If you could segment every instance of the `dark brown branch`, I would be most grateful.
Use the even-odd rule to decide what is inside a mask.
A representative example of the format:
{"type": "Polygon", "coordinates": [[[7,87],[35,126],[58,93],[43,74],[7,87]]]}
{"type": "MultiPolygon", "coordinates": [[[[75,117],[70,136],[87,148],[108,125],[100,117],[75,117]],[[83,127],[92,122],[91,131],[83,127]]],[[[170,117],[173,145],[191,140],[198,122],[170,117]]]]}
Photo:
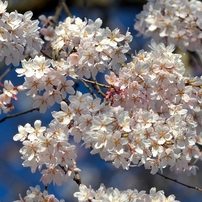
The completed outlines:
{"type": "Polygon", "coordinates": [[[91,83],[93,87],[97,90],[98,93],[104,97],[106,96],[104,92],[101,92],[103,91],[99,88],[101,87],[110,88],[110,86],[103,84],[98,83],[96,80],[93,81],[82,78],[81,81],[83,82],[87,82],[91,83]]]}
{"type": "Polygon", "coordinates": [[[50,59],[54,59],[52,57],[48,55],[42,50],[40,52],[46,57],[50,59]]]}
{"type": "Polygon", "coordinates": [[[34,109],[24,111],[19,113],[14,114],[10,114],[1,119],[0,118],[0,123],[10,118],[16,117],[22,115],[29,113],[33,111],[38,110],[38,108],[32,108],[34,109]]]}
{"type": "Polygon", "coordinates": [[[82,183],[81,178],[79,174],[79,172],[75,171],[74,170],[75,176],[74,177],[74,181],[79,185],[83,184],[82,183]]]}
{"type": "Polygon", "coordinates": [[[81,79],[81,80],[85,86],[89,91],[96,99],[97,96],[96,95],[91,88],[86,82],[85,79],[81,79]]]}
{"type": "Polygon", "coordinates": [[[93,84],[94,88],[98,91],[97,92],[103,96],[104,99],[106,95],[100,88],[100,85],[98,85],[96,80],[94,80],[95,84],[94,86],[93,84]]]}
{"type": "MultiPolygon", "coordinates": [[[[74,176],[73,180],[80,186],[80,184],[82,184],[81,178],[78,171],[74,171],[75,176],[74,176]]],[[[64,166],[63,166],[59,164],[58,165],[64,172],[66,176],[67,172],[67,171],[64,166]]],[[[74,168],[76,168],[76,165],[74,165],[74,168]]],[[[75,162],[74,159],[73,161],[75,162]]]]}
{"type": "Polygon", "coordinates": [[[64,172],[66,176],[67,170],[66,172],[65,167],[59,164],[58,165],[64,172]]]}
{"type": "Polygon", "coordinates": [[[191,189],[194,189],[198,191],[202,192],[202,189],[198,187],[191,186],[187,184],[177,181],[179,180],[173,179],[164,175],[160,173],[158,173],[156,174],[166,179],[174,182],[181,185],[191,189]]]}
{"type": "Polygon", "coordinates": [[[77,165],[76,167],[76,162],[77,161],[73,160],[74,164],[74,174],[75,172],[74,180],[78,185],[79,187],[82,183],[81,178],[79,173],[80,172],[76,171],[77,165]]]}
{"type": "Polygon", "coordinates": [[[68,17],[72,17],[72,15],[68,8],[68,7],[65,2],[65,0],[61,0],[60,2],[63,8],[63,9],[68,17]]]}
{"type": "Polygon", "coordinates": [[[94,81],[82,78],[83,81],[91,83],[102,87],[109,88],[111,87],[108,85],[104,85],[106,84],[98,83],[95,79],[94,81]]]}
{"type": "Polygon", "coordinates": [[[63,9],[68,17],[72,17],[72,15],[69,10],[65,2],[65,0],[60,0],[58,4],[55,12],[53,18],[53,23],[54,21],[55,25],[59,23],[58,22],[62,12],[63,9]]]}
{"type": "Polygon", "coordinates": [[[6,70],[0,77],[0,82],[11,70],[15,67],[13,65],[10,65],[6,70]]]}
{"type": "Polygon", "coordinates": [[[56,10],[53,17],[53,21],[56,25],[57,24],[59,19],[61,15],[62,10],[62,6],[60,2],[59,2],[56,8],[56,10]]]}

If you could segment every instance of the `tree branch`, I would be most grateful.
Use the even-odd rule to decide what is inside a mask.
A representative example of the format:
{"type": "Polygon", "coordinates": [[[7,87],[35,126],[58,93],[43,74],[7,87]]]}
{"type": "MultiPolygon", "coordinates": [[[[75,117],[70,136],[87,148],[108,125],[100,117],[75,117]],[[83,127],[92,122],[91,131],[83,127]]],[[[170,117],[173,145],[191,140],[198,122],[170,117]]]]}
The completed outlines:
{"type": "Polygon", "coordinates": [[[11,70],[15,67],[13,65],[10,65],[6,70],[0,77],[0,82],[11,70]]]}
{"type": "Polygon", "coordinates": [[[179,180],[173,179],[164,175],[160,173],[158,173],[156,174],[166,179],[174,182],[181,185],[191,189],[194,189],[198,191],[202,192],[202,188],[191,186],[187,184],[177,181],[179,180]]]}
{"type": "Polygon", "coordinates": [[[83,82],[84,86],[88,89],[92,96],[93,95],[96,99],[97,96],[96,95],[91,88],[87,83],[85,79],[81,79],[81,82],[83,82]]]}
{"type": "Polygon", "coordinates": [[[38,110],[38,108],[34,108],[29,110],[28,110],[18,113],[14,114],[10,114],[1,119],[0,118],[0,123],[10,118],[16,117],[22,115],[26,114],[33,111],[38,110]]]}
{"type": "Polygon", "coordinates": [[[53,17],[53,21],[56,25],[57,24],[59,19],[61,15],[62,10],[62,6],[60,2],[59,2],[56,8],[56,10],[53,17]]]}
{"type": "Polygon", "coordinates": [[[65,0],[61,0],[60,2],[63,8],[63,9],[68,17],[72,17],[72,15],[68,8],[68,7],[65,2],[65,0]]]}
{"type": "Polygon", "coordinates": [[[104,87],[109,89],[110,87],[110,86],[103,84],[98,83],[95,79],[94,81],[82,78],[81,80],[84,84],[84,86],[86,82],[87,84],[87,82],[93,84],[91,85],[95,88],[93,89],[96,89],[98,93],[104,97],[106,96],[104,92],[103,93],[101,89],[100,88],[100,87],[104,87]]]}
{"type": "MultiPolygon", "coordinates": [[[[78,184],[79,187],[81,183],[82,184],[81,178],[78,171],[73,171],[75,175],[74,176],[73,180],[78,184]]],[[[63,170],[66,175],[67,173],[67,171],[64,166],[63,166],[59,164],[57,165],[63,170]]],[[[74,165],[74,168],[76,168],[76,165],[74,165]]]]}
{"type": "Polygon", "coordinates": [[[104,85],[106,84],[98,83],[95,79],[94,81],[83,78],[82,79],[83,81],[91,83],[95,85],[102,86],[100,87],[110,88],[110,86],[108,85],[104,85]]]}

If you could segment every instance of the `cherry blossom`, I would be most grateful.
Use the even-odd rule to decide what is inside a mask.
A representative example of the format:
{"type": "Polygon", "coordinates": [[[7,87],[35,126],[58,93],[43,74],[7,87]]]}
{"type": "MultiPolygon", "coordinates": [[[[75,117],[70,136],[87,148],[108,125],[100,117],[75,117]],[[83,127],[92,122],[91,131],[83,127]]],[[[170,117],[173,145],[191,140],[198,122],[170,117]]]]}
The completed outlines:
{"type": "Polygon", "coordinates": [[[152,188],[150,189],[150,193],[148,194],[144,191],[138,192],[135,188],[134,190],[128,189],[129,190],[120,191],[117,189],[112,187],[108,188],[107,188],[102,184],[101,184],[99,189],[95,191],[90,187],[88,188],[83,184],[82,183],[79,187],[79,192],[74,193],[74,197],[78,198],[78,202],[86,202],[90,200],[90,201],[95,202],[106,201],[110,202],[115,201],[123,202],[127,201],[131,201],[146,202],[144,201],[150,202],[155,201],[162,202],[160,201],[176,202],[180,202],[177,200],[175,200],[175,196],[171,195],[167,197],[165,196],[163,191],[156,191],[156,188],[152,188]]]}
{"type": "Polygon", "coordinates": [[[49,129],[41,125],[41,120],[36,120],[34,124],[34,129],[30,124],[26,124],[23,128],[23,126],[18,126],[19,133],[15,135],[13,139],[16,141],[18,140],[23,141],[23,146],[20,150],[20,152],[23,156],[23,161],[24,159],[23,165],[26,167],[30,166],[32,172],[35,172],[37,168],[41,170],[44,164],[47,167],[41,171],[42,175],[41,180],[46,186],[53,181],[54,184],[61,185],[62,181],[66,181],[73,173],[70,171],[79,170],[75,167],[75,163],[74,159],[76,159],[75,146],[71,145],[67,142],[68,138],[64,133],[62,129],[57,129],[57,121],[51,123],[49,129]]]}
{"type": "Polygon", "coordinates": [[[148,37],[152,37],[156,42],[160,42],[173,43],[184,51],[188,50],[193,51],[197,50],[200,51],[201,47],[201,14],[201,8],[202,4],[201,1],[195,0],[191,1],[187,0],[182,1],[180,0],[170,0],[166,1],[162,0],[152,1],[154,0],[149,0],[144,6],[142,12],[137,15],[137,21],[133,27],[141,34],[143,34],[148,37]]]}
{"type": "Polygon", "coordinates": [[[72,65],[74,65],[76,72],[80,78],[84,76],[89,79],[91,75],[95,78],[98,72],[103,72],[103,70],[111,65],[114,66],[119,63],[126,61],[125,53],[130,49],[128,44],[132,39],[132,38],[128,30],[126,35],[121,34],[119,28],[112,31],[108,28],[101,28],[102,20],[98,18],[94,23],[92,20],[86,21],[88,20],[83,21],[78,18],[72,18],[72,19],[68,17],[64,22],[59,24],[55,31],[55,35],[51,41],[52,47],[54,49],[61,53],[56,57],[61,57],[66,59],[72,65]],[[64,52],[65,49],[68,52],[64,52]]]}
{"type": "Polygon", "coordinates": [[[39,108],[40,112],[45,113],[47,109],[55,104],[55,102],[59,103],[64,99],[66,98],[67,93],[70,94],[74,94],[74,90],[72,86],[74,85],[74,81],[69,76],[69,80],[66,76],[68,76],[66,70],[64,73],[64,70],[58,71],[51,66],[56,64],[52,61],[54,60],[47,59],[43,56],[37,56],[32,59],[22,61],[22,68],[17,68],[16,71],[19,75],[20,76],[25,76],[25,81],[23,85],[24,89],[28,89],[27,95],[32,96],[35,101],[33,105],[35,108],[39,108]]]}
{"type": "MultiPolygon", "coordinates": [[[[51,111],[53,118],[47,126],[43,126],[42,121],[37,119],[33,124],[18,125],[18,131],[13,137],[13,141],[19,141],[23,144],[20,152],[24,167],[30,167],[32,173],[39,169],[41,176],[40,181],[47,187],[52,183],[59,186],[71,179],[75,179],[75,175],[81,170],[77,166],[76,142],[91,150],[91,154],[97,154],[105,161],[109,161],[117,168],[121,167],[127,170],[132,167],[143,166],[153,175],[160,171],[162,173],[166,167],[177,173],[183,172],[188,175],[195,175],[198,169],[196,162],[202,160],[202,153],[199,147],[202,143],[202,130],[201,111],[202,95],[201,91],[202,77],[184,76],[185,70],[180,54],[174,54],[175,46],[179,46],[182,50],[201,51],[201,11],[202,3],[196,0],[189,1],[171,0],[149,0],[139,15],[135,27],[140,33],[153,38],[148,51],[141,50],[133,55],[128,63],[126,55],[130,49],[129,43],[133,40],[129,30],[124,34],[118,29],[103,28],[101,19],[92,20],[88,19],[83,20],[78,17],[69,17],[56,25],[53,17],[40,16],[42,27],[39,31],[39,20],[31,20],[33,14],[30,10],[24,14],[20,14],[16,11],[10,13],[6,12],[7,2],[0,1],[0,23],[1,27],[0,46],[0,60],[4,61],[7,65],[11,63],[15,66],[22,64],[16,69],[17,75],[24,78],[24,84],[15,87],[11,81],[5,80],[0,85],[0,111],[7,112],[14,109],[13,100],[18,101],[17,94],[24,89],[27,95],[33,98],[33,107],[39,110],[42,114],[56,104],[60,105],[60,110],[51,111]],[[86,86],[90,93],[83,93],[78,90],[76,85],[79,80],[90,82],[86,86]],[[95,86],[105,88],[100,97],[90,89],[95,86]],[[97,83],[98,73],[103,73],[107,85],[97,83]]],[[[144,191],[130,190],[121,191],[116,188],[107,188],[102,184],[97,191],[81,183],[77,183],[80,190],[73,195],[81,202],[88,201],[96,202],[107,201],[161,201],[178,202],[173,195],[166,197],[163,191],[156,191],[156,188],[151,188],[149,194],[144,191]]],[[[40,187],[36,186],[27,191],[27,196],[17,201],[60,201],[46,191],[41,192],[40,187]]]]}
{"type": "Polygon", "coordinates": [[[13,202],[22,202],[26,201],[33,202],[50,201],[55,202],[64,202],[64,200],[58,200],[54,195],[50,194],[48,194],[48,191],[44,190],[46,191],[41,192],[41,189],[39,185],[35,186],[37,187],[30,187],[29,191],[28,189],[26,195],[23,199],[20,194],[20,200],[16,200],[13,202]]]}
{"type": "Polygon", "coordinates": [[[25,53],[30,54],[34,54],[34,52],[38,52],[41,50],[43,42],[40,38],[38,28],[39,30],[38,24],[40,23],[36,20],[31,20],[32,15],[33,15],[31,11],[26,12],[24,15],[20,14],[16,11],[10,13],[6,12],[6,8],[8,3],[6,0],[4,3],[0,1],[1,8],[0,12],[1,12],[0,22],[1,26],[1,33],[0,42],[1,50],[0,54],[1,56],[0,60],[6,59],[5,60],[6,65],[9,65],[11,63],[16,66],[20,64],[18,63],[25,57],[25,53]]]}

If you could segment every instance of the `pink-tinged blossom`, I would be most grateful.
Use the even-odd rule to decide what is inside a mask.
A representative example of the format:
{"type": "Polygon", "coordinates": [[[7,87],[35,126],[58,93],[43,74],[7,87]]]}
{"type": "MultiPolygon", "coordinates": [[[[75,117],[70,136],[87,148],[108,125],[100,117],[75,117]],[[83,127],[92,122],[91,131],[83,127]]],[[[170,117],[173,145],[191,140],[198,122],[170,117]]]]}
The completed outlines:
{"type": "Polygon", "coordinates": [[[11,81],[5,80],[4,83],[3,93],[7,96],[11,98],[17,99],[15,95],[18,93],[17,89],[14,87],[11,81]]]}
{"type": "Polygon", "coordinates": [[[114,72],[110,71],[110,75],[106,74],[105,75],[105,79],[110,85],[117,86],[119,82],[119,77],[118,79],[114,72]]]}
{"type": "Polygon", "coordinates": [[[48,28],[41,28],[40,30],[40,34],[42,34],[43,35],[45,40],[48,41],[49,41],[53,38],[54,34],[54,28],[50,26],[46,27],[48,28]]]}

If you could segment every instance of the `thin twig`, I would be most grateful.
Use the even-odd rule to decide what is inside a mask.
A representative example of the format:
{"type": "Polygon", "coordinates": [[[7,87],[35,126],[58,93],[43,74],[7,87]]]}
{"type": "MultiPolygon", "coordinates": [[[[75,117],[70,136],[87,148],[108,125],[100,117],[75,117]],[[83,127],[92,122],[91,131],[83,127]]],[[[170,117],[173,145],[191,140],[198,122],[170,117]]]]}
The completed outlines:
{"type": "Polygon", "coordinates": [[[50,59],[54,59],[52,57],[47,54],[42,50],[40,52],[46,57],[50,59]]]}
{"type": "Polygon", "coordinates": [[[164,178],[174,182],[181,185],[186,187],[192,189],[202,192],[202,189],[198,187],[191,186],[187,184],[177,181],[179,180],[173,179],[162,174],[161,173],[157,173],[158,175],[164,178]]]}
{"type": "Polygon", "coordinates": [[[60,2],[59,2],[56,8],[56,10],[54,14],[53,19],[52,19],[55,24],[57,24],[59,19],[61,15],[62,10],[62,6],[60,2]]]}
{"type": "Polygon", "coordinates": [[[119,73],[117,73],[117,71],[111,67],[109,67],[109,70],[113,72],[117,77],[119,77],[119,73]]]}
{"type": "MultiPolygon", "coordinates": [[[[80,186],[80,184],[82,184],[81,178],[78,171],[74,171],[75,176],[74,176],[73,180],[80,186]]],[[[64,172],[66,176],[67,172],[67,171],[64,166],[63,166],[59,164],[58,165],[64,172]]],[[[74,168],[76,168],[76,165],[74,165],[74,168]]],[[[73,162],[75,163],[74,159],[73,162]]]]}
{"type": "Polygon", "coordinates": [[[67,170],[66,172],[65,167],[59,164],[58,165],[64,172],[66,176],[67,172],[67,170]]]}
{"type": "Polygon", "coordinates": [[[94,81],[82,78],[83,81],[94,84],[95,85],[97,85],[101,87],[110,88],[110,86],[108,85],[104,85],[106,84],[98,83],[95,79],[94,81]]]}
{"type": "Polygon", "coordinates": [[[98,85],[96,80],[94,80],[95,84],[95,85],[92,86],[97,90],[97,92],[103,96],[104,99],[106,95],[103,91],[102,91],[99,85],[98,85]]]}
{"type": "Polygon", "coordinates": [[[74,177],[74,181],[79,185],[83,184],[82,183],[81,178],[79,174],[79,172],[75,171],[74,170],[75,176],[74,177]]]}
{"type": "Polygon", "coordinates": [[[85,86],[95,98],[97,97],[95,93],[93,91],[91,87],[86,83],[85,79],[81,79],[81,80],[85,86]]]}
{"type": "Polygon", "coordinates": [[[72,15],[68,8],[68,7],[65,2],[65,0],[61,0],[60,2],[63,8],[63,9],[68,17],[72,17],[72,15]]]}
{"type": "Polygon", "coordinates": [[[9,65],[11,66],[7,67],[6,71],[0,76],[0,82],[11,70],[15,67],[13,65],[9,65]]]}
{"type": "Polygon", "coordinates": [[[75,176],[74,177],[74,181],[80,186],[82,183],[80,175],[78,171],[76,171],[77,165],[76,167],[76,162],[73,158],[74,166],[74,170],[75,176]]]}
{"type": "Polygon", "coordinates": [[[10,118],[16,117],[22,115],[29,113],[33,111],[38,110],[38,108],[32,108],[34,109],[24,111],[19,113],[14,114],[10,114],[1,119],[0,118],[0,123],[10,118]]]}

